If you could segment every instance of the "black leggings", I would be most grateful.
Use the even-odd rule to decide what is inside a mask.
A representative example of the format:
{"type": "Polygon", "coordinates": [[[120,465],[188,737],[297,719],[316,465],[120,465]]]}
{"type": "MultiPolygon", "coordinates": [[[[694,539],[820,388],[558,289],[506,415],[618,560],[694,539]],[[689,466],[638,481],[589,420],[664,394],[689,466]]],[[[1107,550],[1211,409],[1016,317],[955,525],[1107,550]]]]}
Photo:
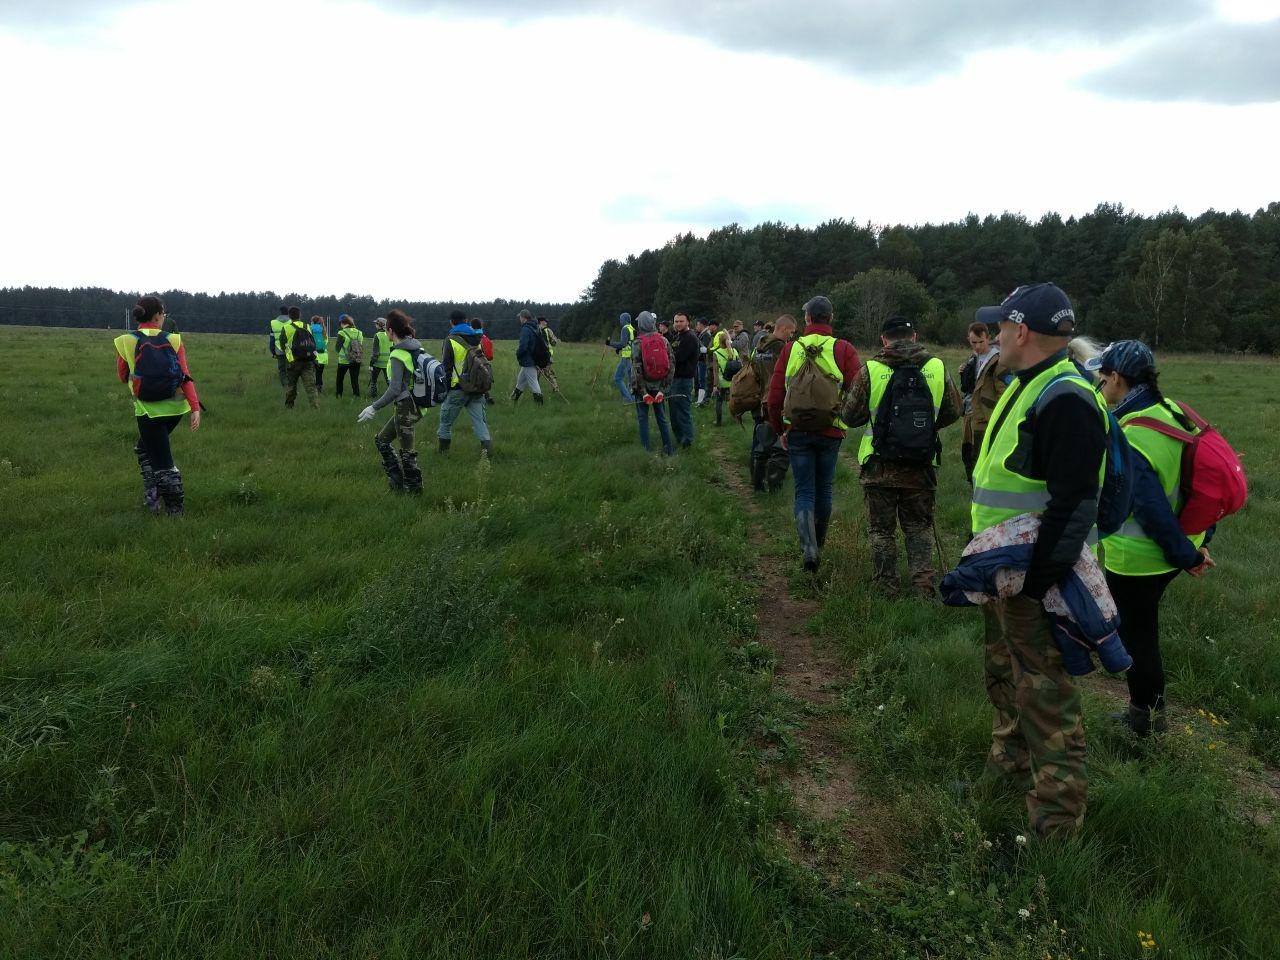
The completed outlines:
{"type": "Polygon", "coordinates": [[[169,436],[182,419],[180,415],[155,418],[140,415],[136,417],[141,445],[149,460],[152,470],[157,471],[173,469],[174,465],[169,436]]]}
{"type": "Polygon", "coordinates": [[[1159,603],[1167,587],[1176,577],[1179,570],[1156,575],[1130,576],[1107,572],[1106,577],[1109,588],[1116,603],[1121,623],[1119,631],[1123,644],[1133,659],[1133,665],[1126,674],[1131,704],[1143,710],[1164,709],[1165,680],[1159,645],[1159,603]]]}
{"type": "Polygon", "coordinates": [[[341,396],[343,392],[344,379],[349,373],[351,380],[352,390],[353,396],[360,397],[359,375],[360,365],[356,363],[347,363],[345,364],[339,364],[336,385],[336,395],[341,396]]]}

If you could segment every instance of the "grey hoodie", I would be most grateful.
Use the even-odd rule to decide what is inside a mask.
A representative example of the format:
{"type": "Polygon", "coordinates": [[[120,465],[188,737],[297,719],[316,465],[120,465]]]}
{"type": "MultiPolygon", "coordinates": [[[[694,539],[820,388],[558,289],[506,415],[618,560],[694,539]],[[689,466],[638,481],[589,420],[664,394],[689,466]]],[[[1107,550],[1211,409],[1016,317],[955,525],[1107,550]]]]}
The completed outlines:
{"type": "MultiPolygon", "coordinates": [[[[393,354],[391,357],[388,372],[389,381],[385,393],[371,404],[375,410],[379,410],[393,403],[410,397],[416,372],[407,369],[401,359],[393,354]]],[[[411,352],[421,350],[420,340],[410,337],[391,345],[392,351],[403,350],[411,352]]]]}

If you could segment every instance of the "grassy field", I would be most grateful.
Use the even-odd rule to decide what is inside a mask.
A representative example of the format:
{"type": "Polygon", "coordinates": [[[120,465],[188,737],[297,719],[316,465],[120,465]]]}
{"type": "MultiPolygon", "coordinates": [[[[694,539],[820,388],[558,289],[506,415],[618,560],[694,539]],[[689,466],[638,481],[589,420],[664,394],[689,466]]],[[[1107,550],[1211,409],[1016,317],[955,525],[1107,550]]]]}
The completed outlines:
{"type": "MultiPolygon", "coordinates": [[[[990,722],[980,678],[979,615],[872,596],[860,495],[845,454],[826,573],[817,587],[797,574],[789,492],[749,509],[727,475],[744,461],[748,434],[699,414],[697,448],[675,460],[645,455],[605,370],[590,393],[600,348],[562,346],[556,360],[568,400],[490,408],[496,456],[483,462],[464,416],[448,457],[434,452],[434,413],[418,427],[426,491],[420,500],[388,496],[358,401],[325,395],[321,411],[285,410],[262,337],[192,335],[185,340],[209,415],[201,431],[173,434],[189,509],[181,521],[144,515],[131,447],[136,433],[105,332],[8,329],[0,371],[0,659],[0,956],[134,958],[702,957],[1089,957],[1270,958],[1280,954],[1280,830],[1275,823],[1280,721],[1277,573],[1280,400],[1276,363],[1188,358],[1166,364],[1165,387],[1219,424],[1245,456],[1254,500],[1214,541],[1219,568],[1201,582],[1179,579],[1166,598],[1165,651],[1179,721],[1165,740],[1140,747],[1106,724],[1116,684],[1091,681],[1086,705],[1093,787],[1085,836],[1069,845],[1020,847],[1021,798],[1004,794],[959,798],[948,786],[981,770],[990,722]],[[788,794],[796,731],[814,708],[783,692],[756,604],[764,576],[817,603],[807,629],[840,660],[839,697],[825,712],[857,774],[862,807],[813,819],[788,794]]],[[[949,445],[939,519],[953,559],[961,546],[966,502],[955,428],[949,445]]],[[[498,396],[515,380],[510,344],[499,344],[498,396]]]]}

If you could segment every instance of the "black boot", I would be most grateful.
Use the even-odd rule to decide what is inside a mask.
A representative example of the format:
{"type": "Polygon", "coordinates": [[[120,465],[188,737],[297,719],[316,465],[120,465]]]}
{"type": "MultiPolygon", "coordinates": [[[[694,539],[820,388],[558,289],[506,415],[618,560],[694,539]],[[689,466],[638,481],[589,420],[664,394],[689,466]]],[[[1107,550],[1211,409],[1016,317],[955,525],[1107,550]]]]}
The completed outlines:
{"type": "Polygon", "coordinates": [[[389,490],[394,493],[403,491],[405,478],[395,452],[389,442],[379,439],[375,439],[375,446],[379,452],[384,470],[387,476],[389,490]]]}
{"type": "Polygon", "coordinates": [[[542,405],[544,402],[544,396],[540,393],[534,393],[533,395],[534,401],[536,405],[542,405]]]}
{"type": "Polygon", "coordinates": [[[1138,707],[1130,703],[1126,710],[1109,714],[1109,718],[1125,725],[1138,737],[1144,738],[1153,733],[1166,733],[1168,728],[1166,715],[1163,708],[1151,709],[1138,707]]]}
{"type": "Polygon", "coordinates": [[[166,513],[170,515],[182,515],[184,511],[184,491],[180,471],[176,467],[171,469],[156,472],[156,480],[160,497],[163,501],[166,513]]]}
{"type": "Polygon", "coordinates": [[[416,451],[407,452],[400,455],[400,466],[403,477],[403,488],[405,493],[418,496],[422,491],[422,474],[418,464],[416,451]]]}
{"type": "Polygon", "coordinates": [[[492,439],[488,440],[484,440],[480,441],[482,457],[490,458],[492,454],[492,439]]]}
{"type": "Polygon", "coordinates": [[[134,450],[140,470],[143,485],[144,499],[144,507],[153,514],[160,514],[160,497],[155,475],[144,447],[140,443],[135,445],[134,450]]]}
{"type": "Polygon", "coordinates": [[[825,545],[830,519],[830,515],[824,516],[815,516],[815,531],[817,545],[820,551],[825,545]]]}
{"type": "Polygon", "coordinates": [[[447,453],[451,444],[451,438],[446,438],[438,437],[438,453],[447,453]]]}
{"type": "Polygon", "coordinates": [[[764,492],[766,489],[765,478],[766,462],[758,458],[753,458],[751,464],[751,475],[753,490],[757,492],[764,492]]]}
{"type": "Polygon", "coordinates": [[[804,569],[808,572],[816,572],[819,564],[819,547],[817,537],[814,511],[808,510],[796,514],[795,518],[802,551],[804,569]]]}
{"type": "Polygon", "coordinates": [[[514,402],[518,402],[523,392],[520,388],[515,388],[509,398],[514,402]]]}

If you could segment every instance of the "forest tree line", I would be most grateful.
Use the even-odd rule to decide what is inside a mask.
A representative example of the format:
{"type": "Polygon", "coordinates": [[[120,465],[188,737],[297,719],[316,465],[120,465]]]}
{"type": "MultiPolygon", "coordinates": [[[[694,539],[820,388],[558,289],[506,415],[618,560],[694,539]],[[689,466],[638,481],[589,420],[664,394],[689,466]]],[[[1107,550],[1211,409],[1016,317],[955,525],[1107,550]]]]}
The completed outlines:
{"type": "MultiPolygon", "coordinates": [[[[499,299],[485,302],[409,302],[354,295],[311,297],[293,293],[280,295],[270,291],[214,294],[165,291],[159,294],[181,332],[266,333],[282,305],[297,305],[305,317],[327,316],[332,327],[343,312],[354,318],[360,328],[371,334],[374,319],[394,308],[402,309],[415,319],[418,332],[425,337],[438,338],[449,328],[448,314],[457,308],[484,320],[491,337],[513,340],[518,334],[517,312],[526,308],[541,316],[558,319],[570,305],[499,299]]],[[[0,324],[38,325],[122,329],[126,315],[142,294],[138,292],[122,292],[99,288],[41,288],[29,287],[0,288],[0,324]]]]}
{"type": "Polygon", "coordinates": [[[1208,350],[1273,353],[1280,347],[1280,202],[1252,213],[1209,211],[1194,217],[1175,211],[1144,217],[1115,204],[1102,204],[1079,218],[1050,213],[1033,222],[1018,214],[971,216],[953,223],[879,227],[837,219],[809,228],[769,222],[747,229],[734,224],[711,232],[704,240],[687,233],[658,248],[602,264],[594,281],[560,321],[560,337],[584,340],[614,332],[619,313],[652,309],[665,318],[678,311],[721,321],[768,319],[782,312],[798,314],[804,301],[818,292],[830,296],[836,308],[838,332],[862,344],[873,343],[881,321],[893,312],[910,316],[931,341],[960,343],[976,306],[997,303],[1019,283],[1053,280],[1070,295],[1083,331],[1099,339],[1141,338],[1157,349],[1208,350]]]}

